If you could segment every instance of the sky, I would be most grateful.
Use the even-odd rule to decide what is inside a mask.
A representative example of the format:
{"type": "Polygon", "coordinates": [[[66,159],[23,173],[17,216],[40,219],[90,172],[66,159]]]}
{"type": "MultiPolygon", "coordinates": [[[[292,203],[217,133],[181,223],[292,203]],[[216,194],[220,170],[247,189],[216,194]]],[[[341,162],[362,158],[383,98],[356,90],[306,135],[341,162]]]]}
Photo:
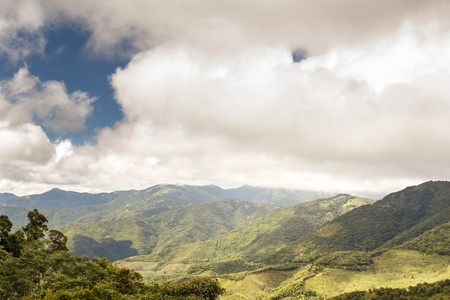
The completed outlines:
{"type": "Polygon", "coordinates": [[[53,188],[83,192],[103,192],[146,188],[159,183],[202,185],[214,184],[225,188],[246,185],[347,193],[375,198],[430,180],[450,180],[450,2],[445,0],[276,0],[116,0],[24,0],[0,0],[0,193],[23,195],[44,192],[53,188]]]}

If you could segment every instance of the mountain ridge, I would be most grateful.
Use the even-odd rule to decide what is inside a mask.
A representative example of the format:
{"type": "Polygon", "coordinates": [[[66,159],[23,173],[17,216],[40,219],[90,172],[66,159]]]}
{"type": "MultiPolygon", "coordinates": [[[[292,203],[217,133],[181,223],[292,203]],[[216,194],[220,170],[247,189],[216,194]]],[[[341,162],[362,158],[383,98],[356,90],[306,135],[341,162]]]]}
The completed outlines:
{"type": "Polygon", "coordinates": [[[206,241],[190,244],[181,245],[170,252],[154,253],[147,258],[149,260],[182,261],[198,262],[232,260],[255,260],[263,256],[268,251],[274,251],[310,232],[337,216],[363,204],[373,203],[373,200],[346,195],[340,195],[330,198],[320,199],[279,209],[242,227],[206,241]]]}
{"type": "MultiPolygon", "coordinates": [[[[440,181],[436,182],[430,181],[417,186],[408,187],[401,191],[392,193],[371,205],[359,207],[331,221],[315,231],[299,239],[266,259],[266,261],[290,261],[298,259],[305,259],[301,256],[309,257],[322,253],[332,251],[372,251],[379,248],[404,232],[428,220],[435,218],[439,219],[440,224],[447,220],[448,216],[439,214],[450,206],[450,182],[440,181]]],[[[417,237],[417,234],[411,236],[417,237]]]]}
{"type": "MultiPolygon", "coordinates": [[[[69,192],[58,189],[53,189],[45,193],[15,198],[0,202],[0,214],[7,210],[7,207],[24,207],[30,209],[38,209],[47,216],[50,226],[61,226],[71,223],[97,222],[106,219],[112,219],[137,214],[144,210],[160,210],[190,203],[198,203],[215,201],[227,199],[236,199],[258,203],[264,203],[281,206],[293,203],[300,203],[313,200],[315,196],[327,194],[323,192],[279,189],[245,186],[232,189],[223,189],[217,186],[199,186],[159,184],[143,190],[131,190],[97,194],[69,192]]],[[[24,225],[24,218],[14,215],[10,217],[16,225],[24,225]]]]}
{"type": "MultiPolygon", "coordinates": [[[[89,254],[89,247],[95,246],[95,243],[82,245],[87,241],[84,237],[94,239],[98,244],[110,239],[117,241],[131,241],[130,246],[137,250],[139,254],[158,253],[166,251],[181,244],[206,240],[217,235],[224,234],[229,231],[245,225],[274,211],[279,208],[269,204],[227,199],[204,203],[191,203],[158,213],[146,218],[132,216],[92,223],[84,223],[67,225],[59,229],[69,237],[69,247],[76,255],[89,254]]],[[[146,211],[141,213],[145,215],[146,211]]]]}

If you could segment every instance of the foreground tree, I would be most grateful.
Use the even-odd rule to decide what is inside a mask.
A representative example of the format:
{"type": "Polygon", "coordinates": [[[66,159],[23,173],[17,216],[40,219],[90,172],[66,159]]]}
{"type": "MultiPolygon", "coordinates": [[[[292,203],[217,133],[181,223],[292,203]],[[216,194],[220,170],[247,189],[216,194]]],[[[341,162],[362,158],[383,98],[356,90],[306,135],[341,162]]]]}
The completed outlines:
{"type": "Polygon", "coordinates": [[[29,223],[19,231],[10,235],[12,224],[7,216],[0,216],[0,300],[13,299],[126,299],[148,299],[183,300],[214,300],[224,293],[217,280],[206,278],[196,278],[182,284],[161,286],[157,284],[150,286],[144,284],[142,276],[137,272],[129,269],[115,267],[105,258],[90,258],[86,256],[75,256],[69,253],[66,246],[67,238],[60,231],[50,230],[45,239],[46,225],[47,219],[36,210],[28,212],[29,223]],[[21,251],[14,250],[17,245],[21,251]]]}
{"type": "Polygon", "coordinates": [[[48,222],[47,218],[43,215],[39,213],[37,209],[32,210],[34,211],[29,211],[27,215],[29,222],[26,226],[22,228],[28,241],[35,241],[44,237],[45,233],[48,229],[47,225],[44,223],[48,222]]]}
{"type": "MultiPolygon", "coordinates": [[[[12,223],[6,215],[0,215],[0,249],[5,252],[11,254],[15,257],[19,257],[21,253],[21,250],[24,244],[25,240],[24,234],[20,231],[10,234],[12,227],[12,223]]],[[[6,255],[4,252],[2,256],[6,255]]]]}

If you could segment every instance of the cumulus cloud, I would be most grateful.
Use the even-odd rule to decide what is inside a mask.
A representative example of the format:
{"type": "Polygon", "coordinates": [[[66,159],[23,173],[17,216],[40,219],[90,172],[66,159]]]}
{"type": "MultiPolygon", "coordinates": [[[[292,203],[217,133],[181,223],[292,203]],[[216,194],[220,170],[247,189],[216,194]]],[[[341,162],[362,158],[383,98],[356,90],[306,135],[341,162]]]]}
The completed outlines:
{"type": "Polygon", "coordinates": [[[68,94],[63,83],[55,81],[40,82],[38,78],[30,74],[27,68],[21,68],[12,79],[0,81],[0,115],[4,121],[8,122],[12,126],[19,126],[26,123],[41,122],[43,127],[57,133],[63,133],[69,131],[77,131],[84,128],[84,122],[93,109],[91,105],[95,98],[90,97],[86,92],[78,91],[68,94]]]}
{"type": "MultiPolygon", "coordinates": [[[[130,56],[130,63],[110,76],[116,99],[123,111],[124,119],[112,128],[99,129],[96,143],[75,147],[67,140],[50,143],[42,129],[58,132],[80,130],[91,110],[92,97],[82,92],[68,94],[61,82],[41,82],[24,68],[12,80],[2,81],[0,95],[0,114],[4,122],[1,134],[18,138],[32,135],[38,139],[28,147],[47,154],[34,158],[25,154],[13,154],[14,147],[5,149],[5,156],[25,164],[36,158],[33,179],[37,184],[58,184],[102,190],[125,188],[141,188],[156,183],[220,184],[226,186],[249,184],[354,192],[387,192],[426,180],[450,178],[449,153],[450,139],[445,131],[450,125],[450,100],[447,86],[450,79],[450,24],[447,18],[450,6],[445,0],[355,1],[252,1],[93,1],[81,0],[75,5],[69,1],[42,0],[35,5],[36,18],[31,27],[25,26],[19,14],[13,15],[10,28],[32,28],[28,31],[38,35],[43,22],[77,22],[92,33],[85,49],[103,57],[130,56]],[[293,63],[292,49],[302,49],[306,59],[293,63]]],[[[2,185],[14,187],[14,179],[21,176],[10,173],[2,185]]],[[[5,29],[0,28],[0,33],[20,31],[5,29]]],[[[4,161],[4,168],[13,166],[4,161]]]]}
{"type": "Polygon", "coordinates": [[[402,26],[405,21],[428,22],[431,15],[441,21],[446,21],[449,7],[445,0],[355,1],[351,0],[301,1],[292,0],[268,1],[247,0],[213,1],[194,0],[190,1],[147,1],[143,0],[127,1],[99,1],[79,0],[76,5],[68,1],[43,0],[45,5],[75,20],[82,20],[93,33],[88,45],[91,50],[97,53],[114,55],[127,53],[127,50],[144,50],[164,42],[187,43],[211,53],[241,50],[254,45],[268,45],[279,44],[295,47],[300,47],[312,53],[322,52],[333,46],[348,45],[360,45],[375,39],[383,38],[402,26]],[[129,46],[124,48],[124,42],[129,46]]]}
{"type": "Polygon", "coordinates": [[[450,169],[441,163],[450,158],[445,150],[450,144],[444,130],[450,125],[450,100],[445,90],[450,74],[450,69],[434,61],[437,55],[441,61],[447,61],[450,48],[447,38],[434,30],[419,38],[408,29],[399,30],[399,37],[386,40],[382,48],[376,41],[362,48],[334,49],[294,64],[288,48],[278,47],[249,48],[239,54],[214,56],[190,47],[161,46],[137,55],[127,67],[116,72],[112,77],[112,84],[126,117],[124,122],[116,129],[100,135],[98,144],[106,143],[110,149],[118,149],[122,139],[128,143],[121,151],[142,157],[151,156],[156,158],[155,171],[166,169],[185,174],[187,178],[231,178],[237,174],[237,180],[263,180],[276,174],[287,185],[295,185],[295,181],[324,176],[344,187],[346,181],[368,180],[383,181],[387,186],[393,178],[426,178],[426,174],[448,177],[450,169]],[[411,51],[410,56],[399,50],[407,46],[411,51]],[[383,67],[370,67],[386,61],[391,62],[383,67]],[[408,30],[409,36],[403,34],[403,30],[408,30]]]}
{"type": "Polygon", "coordinates": [[[48,137],[46,131],[57,133],[76,131],[83,129],[85,121],[92,111],[92,103],[95,99],[84,92],[78,91],[68,94],[63,83],[55,81],[48,81],[42,82],[36,77],[30,74],[27,68],[21,68],[12,78],[0,81],[0,139],[2,143],[0,150],[0,173],[2,182],[8,182],[18,180],[25,182],[41,183],[46,182],[50,183],[61,182],[50,179],[60,171],[56,167],[63,158],[73,154],[71,142],[67,140],[59,140],[55,142],[51,142],[48,137]]]}
{"type": "Polygon", "coordinates": [[[0,57],[5,57],[11,61],[16,62],[31,54],[42,54],[45,47],[45,39],[40,29],[41,29],[45,22],[44,11],[39,1],[25,0],[21,0],[13,1],[7,0],[0,3],[0,57]]]}

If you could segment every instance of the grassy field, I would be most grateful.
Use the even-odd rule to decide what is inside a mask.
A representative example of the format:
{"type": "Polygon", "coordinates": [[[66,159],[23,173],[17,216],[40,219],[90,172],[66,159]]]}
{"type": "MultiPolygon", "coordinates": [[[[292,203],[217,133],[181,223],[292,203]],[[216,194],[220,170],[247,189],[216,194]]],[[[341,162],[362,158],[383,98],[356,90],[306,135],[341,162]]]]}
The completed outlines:
{"type": "Polygon", "coordinates": [[[301,299],[307,296],[311,299],[325,299],[346,292],[358,290],[366,290],[381,287],[406,287],[425,282],[433,282],[444,279],[450,278],[450,256],[429,255],[407,250],[392,250],[375,257],[373,268],[366,271],[352,271],[341,269],[325,268],[318,271],[312,264],[306,264],[295,270],[279,270],[269,269],[265,271],[261,271],[242,273],[227,277],[220,280],[222,286],[227,289],[227,293],[219,299],[236,299],[301,299]]]}
{"type": "MultiPolygon", "coordinates": [[[[403,288],[425,282],[429,283],[450,278],[450,256],[424,254],[417,251],[398,249],[380,253],[373,257],[374,264],[365,271],[358,271],[336,268],[321,267],[313,264],[304,264],[267,267],[256,271],[248,271],[239,273],[222,275],[218,277],[222,287],[226,288],[227,293],[219,298],[223,300],[252,299],[324,299],[344,293],[359,290],[365,290],[382,287],[403,288]]],[[[194,264],[186,263],[160,263],[153,261],[130,260],[122,261],[116,265],[133,269],[141,273],[147,283],[157,282],[162,283],[176,283],[193,276],[185,272],[194,264]]],[[[202,276],[210,276],[215,274],[204,272],[202,276]]]]}
{"type": "Polygon", "coordinates": [[[392,250],[382,254],[374,259],[375,261],[373,270],[361,272],[351,272],[346,270],[330,269],[326,269],[305,282],[305,289],[314,290],[320,295],[327,297],[338,295],[342,293],[358,290],[366,290],[381,287],[401,288],[410,286],[425,282],[433,282],[444,279],[450,278],[450,257],[446,256],[428,255],[413,251],[397,250],[392,250]]]}

